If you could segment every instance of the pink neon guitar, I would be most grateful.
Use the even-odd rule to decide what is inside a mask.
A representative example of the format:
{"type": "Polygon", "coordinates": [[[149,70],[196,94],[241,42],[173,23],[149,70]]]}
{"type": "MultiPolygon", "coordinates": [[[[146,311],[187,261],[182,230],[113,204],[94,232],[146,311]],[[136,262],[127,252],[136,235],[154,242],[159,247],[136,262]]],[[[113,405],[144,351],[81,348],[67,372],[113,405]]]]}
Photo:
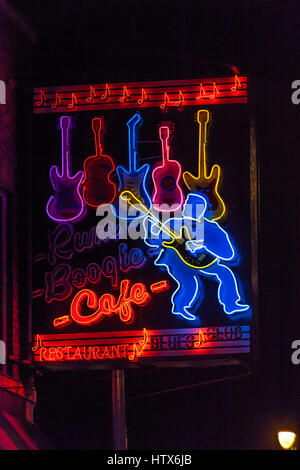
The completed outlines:
{"type": "Polygon", "coordinates": [[[159,129],[159,133],[162,145],[162,164],[156,165],[152,173],[152,177],[154,185],[154,190],[152,196],[153,204],[161,206],[165,204],[166,208],[160,207],[159,209],[161,212],[170,210],[175,211],[181,208],[184,200],[184,195],[179,183],[182,171],[180,163],[178,161],[169,159],[169,137],[170,131],[168,126],[161,126],[159,129]]]}
{"type": "Polygon", "coordinates": [[[83,171],[78,171],[74,176],[70,176],[70,149],[69,138],[71,118],[68,116],[62,116],[60,119],[60,126],[62,133],[62,162],[61,173],[58,166],[55,165],[50,168],[50,178],[55,194],[49,198],[46,209],[49,217],[56,222],[74,222],[79,220],[84,217],[86,209],[80,192],[80,188],[84,175],[83,171]]]}

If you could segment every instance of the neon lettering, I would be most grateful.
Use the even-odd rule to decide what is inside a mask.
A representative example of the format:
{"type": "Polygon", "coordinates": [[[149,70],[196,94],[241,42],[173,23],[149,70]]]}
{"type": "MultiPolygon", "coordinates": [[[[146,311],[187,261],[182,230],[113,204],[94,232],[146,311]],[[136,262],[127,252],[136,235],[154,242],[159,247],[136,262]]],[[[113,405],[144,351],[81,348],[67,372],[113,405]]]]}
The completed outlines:
{"type": "Polygon", "coordinates": [[[88,289],[84,289],[77,293],[73,299],[71,304],[70,313],[73,320],[80,325],[92,325],[101,321],[103,317],[115,314],[119,316],[121,321],[128,324],[134,320],[135,313],[132,307],[132,304],[144,306],[150,301],[151,297],[143,283],[137,283],[131,286],[129,280],[126,279],[121,281],[120,292],[118,299],[112,294],[103,294],[98,301],[96,293],[88,289]],[[82,307],[85,302],[90,310],[95,310],[95,312],[88,315],[82,315],[82,307]]]}

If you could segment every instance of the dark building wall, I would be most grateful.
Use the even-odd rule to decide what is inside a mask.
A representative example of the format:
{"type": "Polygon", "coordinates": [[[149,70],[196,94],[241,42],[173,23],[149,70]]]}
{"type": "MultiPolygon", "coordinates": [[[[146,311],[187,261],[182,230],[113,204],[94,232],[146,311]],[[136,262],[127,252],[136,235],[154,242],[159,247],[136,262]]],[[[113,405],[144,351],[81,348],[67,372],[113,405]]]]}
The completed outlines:
{"type": "Polygon", "coordinates": [[[22,73],[22,67],[26,60],[27,46],[31,41],[26,23],[6,2],[1,2],[0,31],[1,44],[0,53],[0,79],[4,81],[6,86],[6,103],[0,105],[0,184],[2,208],[1,240],[2,244],[1,255],[1,338],[6,342],[6,364],[0,366],[0,405],[2,410],[15,414],[21,418],[26,417],[32,420],[32,408],[26,398],[34,401],[34,393],[31,382],[31,374],[27,369],[26,362],[28,358],[30,314],[28,299],[28,220],[24,214],[28,213],[28,203],[27,194],[20,191],[22,178],[27,179],[26,172],[20,173],[20,161],[26,159],[24,149],[22,149],[22,122],[24,118],[20,104],[20,98],[24,84],[22,73]]]}

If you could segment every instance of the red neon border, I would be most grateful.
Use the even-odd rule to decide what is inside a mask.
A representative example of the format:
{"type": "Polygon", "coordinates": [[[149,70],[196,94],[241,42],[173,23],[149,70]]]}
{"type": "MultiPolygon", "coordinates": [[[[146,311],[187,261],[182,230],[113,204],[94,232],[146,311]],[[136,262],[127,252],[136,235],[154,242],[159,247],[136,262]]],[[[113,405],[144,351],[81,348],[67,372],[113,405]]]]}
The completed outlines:
{"type": "Polygon", "coordinates": [[[208,78],[187,80],[146,82],[134,82],[128,83],[76,85],[72,86],[34,88],[34,113],[73,112],[92,110],[118,109],[131,108],[140,109],[157,107],[162,111],[166,111],[172,107],[181,111],[186,106],[212,105],[230,103],[247,103],[247,76],[236,76],[230,77],[208,78]]]}

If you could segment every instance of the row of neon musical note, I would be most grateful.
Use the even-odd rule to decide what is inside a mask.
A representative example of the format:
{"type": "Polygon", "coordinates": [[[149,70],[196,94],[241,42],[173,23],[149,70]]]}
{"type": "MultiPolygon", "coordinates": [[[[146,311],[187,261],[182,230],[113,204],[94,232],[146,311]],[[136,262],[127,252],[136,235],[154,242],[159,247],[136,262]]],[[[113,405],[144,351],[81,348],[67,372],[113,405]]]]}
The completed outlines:
{"type": "MultiPolygon", "coordinates": [[[[96,91],[95,86],[89,85],[88,97],[79,97],[79,92],[71,92],[71,96],[68,95],[67,104],[65,102],[66,99],[63,92],[57,92],[51,94],[50,103],[46,92],[42,89],[39,90],[39,99],[35,101],[35,108],[41,108],[47,105],[53,110],[63,107],[72,110],[76,109],[80,105],[91,105],[97,103],[110,103],[115,106],[130,103],[134,103],[140,106],[151,103],[154,104],[158,100],[157,93],[153,94],[142,86],[138,93],[133,93],[128,86],[124,85],[121,94],[118,89],[113,89],[106,83],[104,91],[100,92],[96,91]]],[[[171,93],[166,91],[162,92],[162,99],[159,106],[162,111],[166,111],[169,106],[175,106],[181,111],[186,104],[191,105],[191,102],[199,102],[207,99],[214,100],[222,95],[228,96],[228,91],[221,90],[215,82],[208,84],[199,83],[198,92],[194,93],[192,98],[185,96],[185,92],[181,89],[177,90],[178,96],[174,99],[173,97],[174,93],[172,90],[172,99],[170,98],[171,93]]],[[[237,74],[234,78],[234,84],[230,88],[230,92],[235,93],[244,87],[243,86],[237,74]]]]}

